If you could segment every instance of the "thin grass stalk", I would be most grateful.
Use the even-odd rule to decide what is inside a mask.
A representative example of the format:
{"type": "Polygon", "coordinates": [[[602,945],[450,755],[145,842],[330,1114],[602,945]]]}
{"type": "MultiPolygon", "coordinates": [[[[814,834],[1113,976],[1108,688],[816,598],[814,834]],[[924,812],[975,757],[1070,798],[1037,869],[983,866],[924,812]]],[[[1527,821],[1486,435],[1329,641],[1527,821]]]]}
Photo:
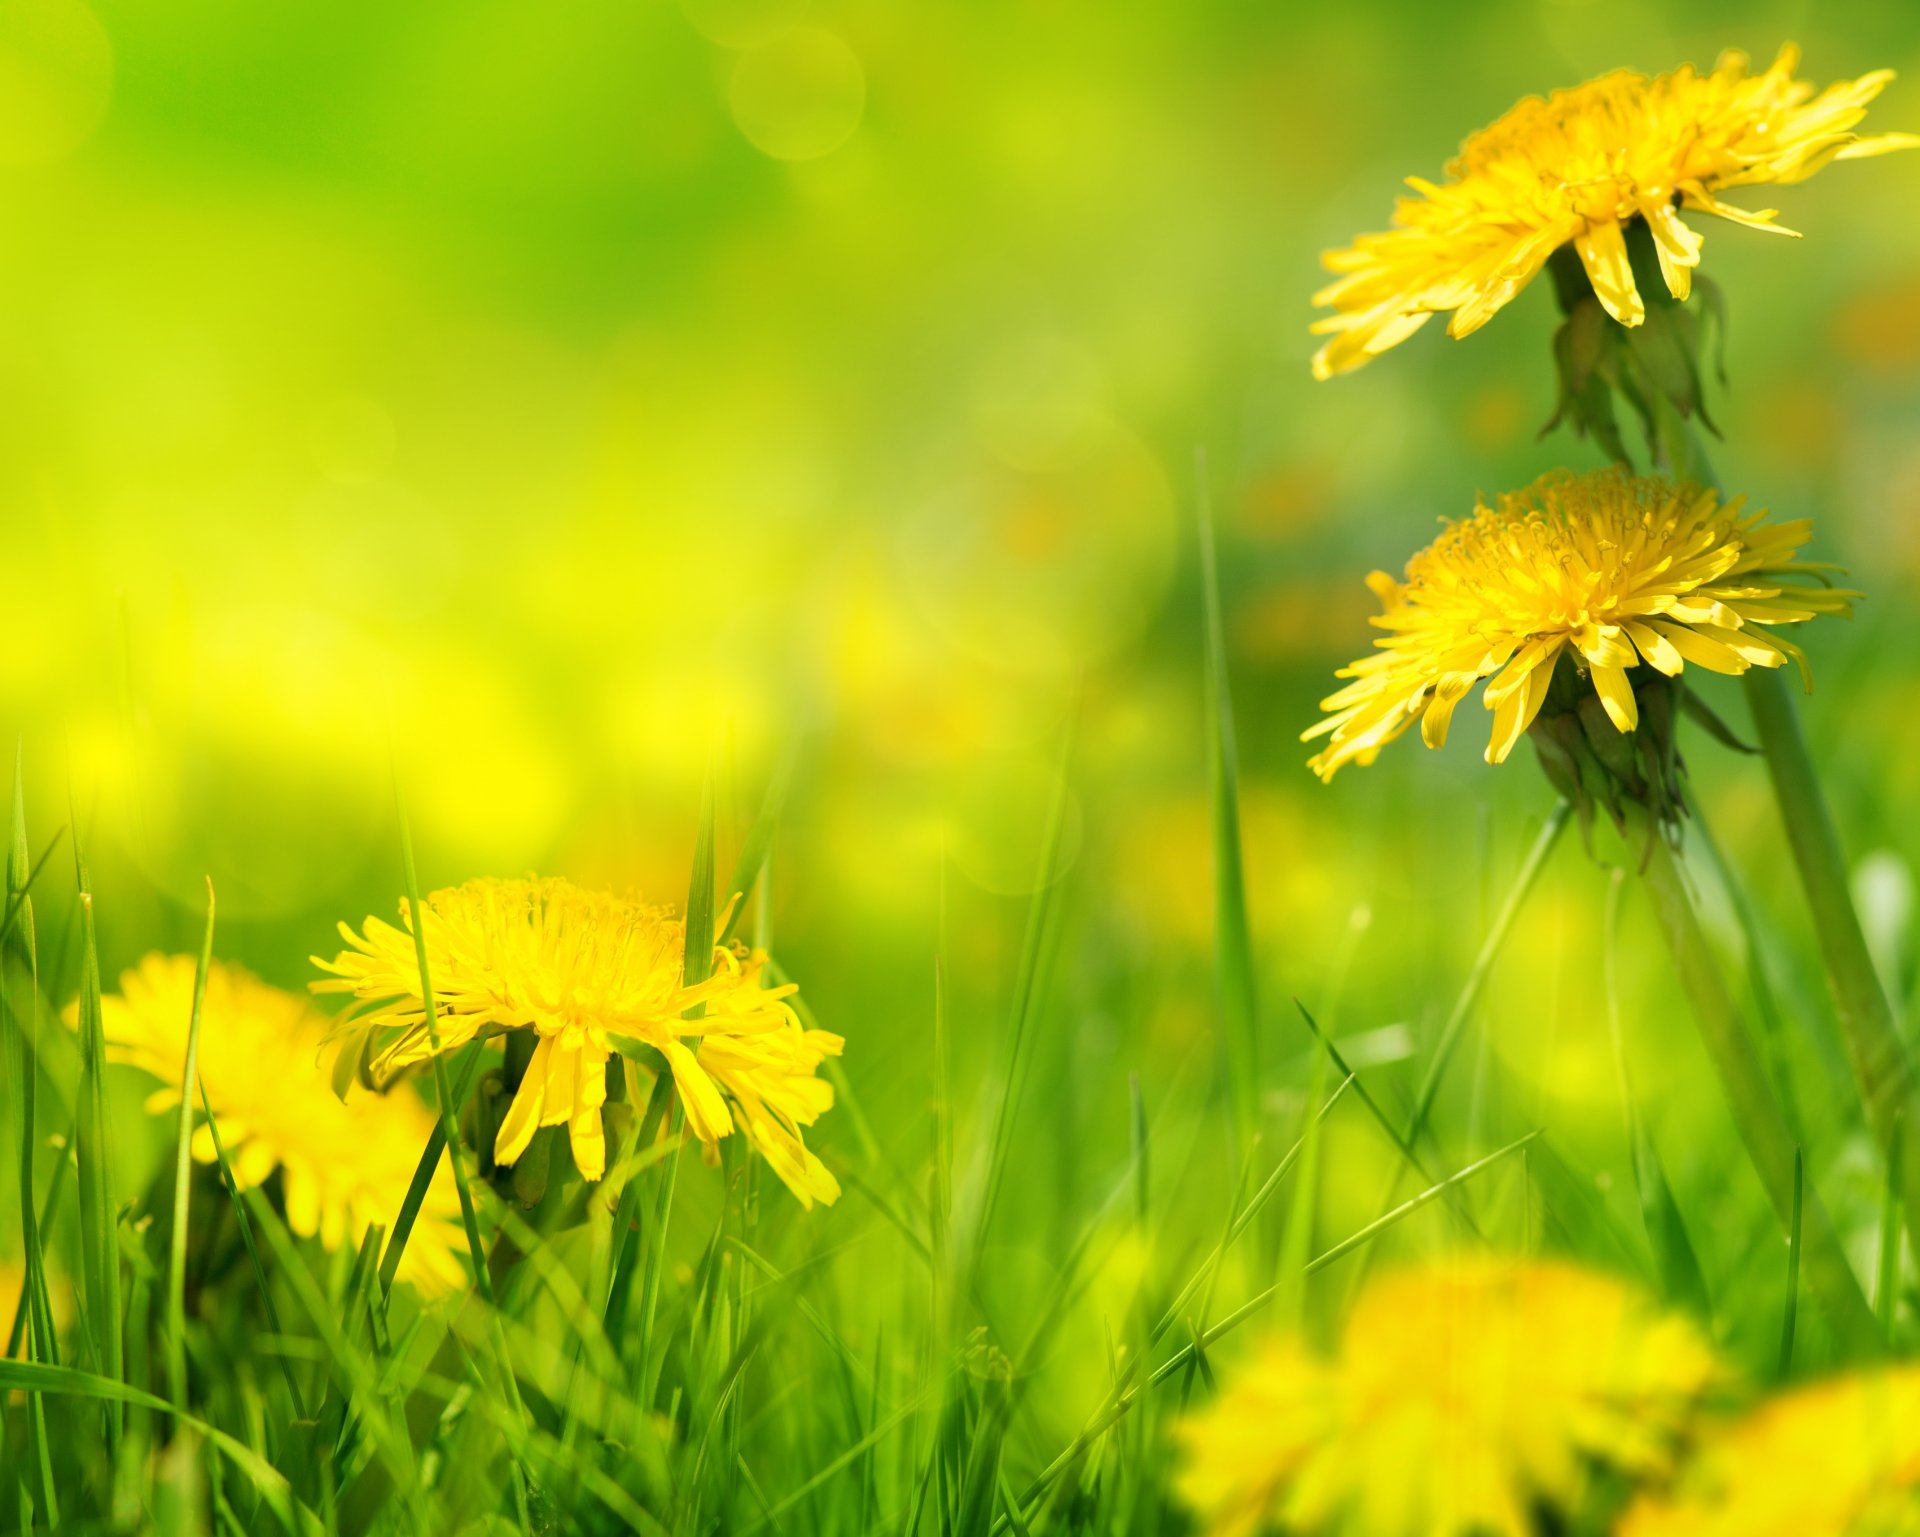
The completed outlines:
{"type": "MultiPolygon", "coordinates": [[[[402,1259],[433,1177],[448,1144],[444,1121],[437,1116],[387,1240],[379,1273],[382,1290],[390,1296],[402,1259]]],[[[463,1050],[454,1075],[454,1106],[456,1117],[464,1106],[482,1065],[485,1042],[476,1039],[463,1050]]]]}
{"type": "MultiPolygon", "coordinates": [[[[105,1088],[105,1060],[100,981],[92,899],[84,867],[76,860],[83,930],[83,966],[79,1016],[81,1066],[76,1125],[76,1149],[82,1246],[82,1279],[94,1362],[104,1378],[124,1382],[123,1320],[117,1211],[113,1192],[111,1146],[105,1088]]],[[[116,1461],[124,1423],[124,1400],[106,1400],[105,1415],[109,1456],[116,1461]]]]}
{"type": "MultiPolygon", "coordinates": [[[[18,748],[5,879],[9,900],[4,927],[0,927],[0,1029],[5,1035],[6,1098],[11,1120],[19,1132],[19,1193],[24,1277],[7,1352],[10,1357],[24,1329],[27,1358],[58,1364],[58,1345],[53,1325],[40,1235],[43,1229],[36,1219],[36,1107],[38,1062],[32,1034],[39,1004],[37,949],[29,891],[34,873],[29,867],[18,748]],[[26,964],[30,986],[24,1017],[12,1008],[7,985],[9,953],[16,950],[26,964]]],[[[59,1527],[60,1509],[52,1467],[45,1403],[38,1391],[27,1392],[25,1406],[29,1457],[39,1480],[40,1502],[52,1527],[59,1527]]],[[[61,1184],[58,1168],[53,1186],[61,1184]]]]}
{"type": "MultiPolygon", "coordinates": [[[[404,879],[413,936],[440,1123],[456,1185],[475,1283],[490,1323],[489,1336],[502,1391],[509,1403],[512,1419],[524,1432],[529,1424],[501,1324],[485,1250],[482,1243],[472,1191],[465,1168],[450,1076],[442,1053],[437,1021],[437,1006],[430,977],[425,931],[426,921],[404,801],[396,767],[395,790],[404,879]]],[[[529,1485],[531,1473],[524,1463],[524,1441],[511,1445],[516,1506],[522,1530],[530,1533],[529,1485]]]]}
{"type": "MultiPolygon", "coordinates": [[[[1447,1070],[1487,980],[1521,910],[1571,818],[1572,807],[1564,798],[1554,804],[1510,885],[1435,1042],[1419,1084],[1404,1134],[1396,1139],[1405,1149],[1417,1149],[1429,1132],[1431,1114],[1447,1070]]],[[[1379,1208],[1382,1215],[1393,1208],[1401,1193],[1405,1165],[1396,1164],[1386,1184],[1379,1208]]],[[[1357,1292],[1365,1277],[1365,1260],[1352,1279],[1351,1291],[1357,1292]]]]}
{"type": "Polygon", "coordinates": [[[1572,814],[1569,803],[1561,799],[1550,811],[1501,905],[1439,1035],[1419,1085],[1404,1141],[1410,1146],[1417,1146],[1425,1132],[1442,1080],[1481,991],[1521,909],[1572,814]]]}
{"type": "Polygon", "coordinates": [[[1239,804],[1236,736],[1226,652],[1208,466],[1204,449],[1195,449],[1196,511],[1203,602],[1207,767],[1211,807],[1215,912],[1215,980],[1223,1046],[1222,1061],[1233,1118],[1236,1160],[1242,1158],[1259,1125],[1258,994],[1246,894],[1239,804]]]}
{"type": "MultiPolygon", "coordinates": [[[[260,1255],[252,1223],[205,1088],[202,1082],[197,1084],[202,1109],[214,1148],[216,1164],[229,1197],[262,1301],[269,1328],[277,1338],[284,1335],[263,1260],[260,1255]]],[[[275,1352],[297,1417],[303,1421],[309,1417],[289,1356],[285,1352],[275,1352]]]]}
{"type": "Polygon", "coordinates": [[[177,1422],[207,1438],[246,1475],[288,1532],[319,1535],[324,1529],[318,1517],[295,1498],[287,1481],[259,1452],[214,1425],[149,1392],[94,1373],[42,1363],[0,1360],[0,1389],[67,1395],[97,1401],[129,1405],[172,1416],[177,1422]]]}
{"type": "MultiPolygon", "coordinates": [[[[977,1217],[971,1225],[970,1236],[976,1249],[984,1241],[996,1207],[1029,1056],[1026,1045],[1044,968],[1044,950],[1052,932],[1060,849],[1062,845],[1074,742],[1071,721],[1062,748],[1043,834],[1035,888],[1024,935],[1014,994],[1004,1078],[988,1150],[988,1165],[977,1217]]],[[[969,1265],[978,1255],[969,1255],[969,1265]]]]}
{"type": "Polygon", "coordinates": [[[198,1055],[206,987],[211,963],[216,907],[214,888],[210,876],[207,881],[207,908],[202,944],[198,958],[192,997],[188,1039],[182,1073],[175,1153],[173,1214],[170,1235],[167,1292],[168,1372],[169,1393],[174,1403],[183,1408],[189,1407],[185,1331],[185,1280],[192,1159],[191,1154],[194,1088],[198,1081],[198,1055]]]}
{"type": "MultiPolygon", "coordinates": [[[[1643,878],[1694,1014],[1697,1028],[1713,1062],[1749,1158],[1784,1231],[1791,1233],[1795,1210],[1795,1167],[1800,1152],[1758,1055],[1722,979],[1672,851],[1662,836],[1644,839],[1647,852],[1643,878]]],[[[1885,1351],[1881,1331],[1817,1193],[1807,1189],[1800,1204],[1803,1263],[1839,1342],[1850,1355],[1876,1357],[1885,1351]]]]}
{"type": "Polygon", "coordinates": [[[1800,1262],[1803,1228],[1804,1160],[1801,1152],[1797,1147],[1795,1153],[1793,1188],[1793,1208],[1788,1240],[1788,1259],[1777,1375],[1784,1380],[1790,1375],[1794,1351],[1800,1283],[1800,1262]]]}
{"type": "Polygon", "coordinates": [[[1902,1235],[1901,1225],[1905,1200],[1902,1184],[1903,1160],[1901,1154],[1906,1132],[1904,1118],[1896,1118],[1892,1133],[1893,1145],[1886,1172],[1879,1231],[1875,1299],[1889,1349],[1895,1336],[1899,1302],[1899,1281],[1902,1235]]]}

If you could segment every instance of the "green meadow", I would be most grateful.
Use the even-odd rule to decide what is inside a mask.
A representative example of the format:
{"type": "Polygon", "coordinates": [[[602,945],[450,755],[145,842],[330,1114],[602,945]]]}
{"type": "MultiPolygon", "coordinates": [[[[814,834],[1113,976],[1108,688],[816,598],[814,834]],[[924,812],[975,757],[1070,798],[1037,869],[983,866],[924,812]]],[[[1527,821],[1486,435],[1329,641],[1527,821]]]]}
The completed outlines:
{"type": "MultiPolygon", "coordinates": [[[[1717,1436],[1757,1406],[1847,1383],[1899,1394],[1919,1338],[1907,1060],[1920,990],[1920,153],[1828,165],[1801,185],[1734,187],[1804,239],[1693,214],[1713,290],[1647,303],[1684,327],[1693,410],[1618,417],[1633,468],[1718,484],[1807,536],[1854,610],[1793,624],[1783,693],[1691,664],[1673,688],[1683,812],[1608,809],[1540,770],[1531,742],[1490,766],[1478,683],[1439,752],[1410,734],[1322,784],[1300,737],[1380,631],[1367,579],[1548,470],[1601,471],[1613,455],[1580,409],[1554,427],[1563,308],[1615,333],[1573,262],[1543,273],[1470,338],[1432,324],[1350,375],[1312,377],[1320,267],[1517,101],[1624,67],[1654,75],[1742,48],[1760,73],[1790,39],[1815,87],[1897,69],[1859,132],[1920,130],[1920,11],[1698,0],[1362,0],[1341,6],[671,0],[242,6],[227,0],[0,0],[0,742],[14,748],[0,980],[0,1532],[857,1534],[1556,1537],[1755,1532],[1623,1514],[1711,1483],[1717,1436]],[[1566,1283],[1527,1305],[1393,1301],[1395,1284],[1487,1267],[1566,1283]],[[1789,696],[1817,789],[1776,794],[1782,755],[1753,708],[1789,696]],[[574,911],[519,884],[484,914],[433,894],[539,876],[597,896],[574,911]],[[396,982],[314,990],[379,929],[396,982]],[[1822,897],[1803,872],[1824,817],[1837,838],[1822,897]],[[1254,1489],[1232,1510],[1207,1492],[1218,1467],[1254,1489]]],[[[1761,1537],[1920,1532],[1920,1394],[1781,1438],[1817,1501],[1761,1537]]],[[[1586,659],[1544,680],[1592,695],[1586,659]]]]}

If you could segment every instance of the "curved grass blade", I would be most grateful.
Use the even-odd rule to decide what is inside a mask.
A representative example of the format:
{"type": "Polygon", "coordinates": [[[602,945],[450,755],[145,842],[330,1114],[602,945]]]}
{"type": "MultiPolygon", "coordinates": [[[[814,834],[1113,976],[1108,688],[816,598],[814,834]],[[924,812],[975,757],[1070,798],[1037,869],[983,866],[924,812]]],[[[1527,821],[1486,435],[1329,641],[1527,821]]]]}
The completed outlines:
{"type": "Polygon", "coordinates": [[[1214,864],[1216,993],[1222,1023],[1223,1063],[1234,1118],[1237,1148],[1245,1148],[1257,1127],[1259,1081],[1257,988],[1245,887],[1238,793],[1235,725],[1227,668],[1208,467],[1204,449],[1196,449],[1196,512],[1203,597],[1206,701],[1209,720],[1206,737],[1214,864]]]}
{"type": "MultiPolygon", "coordinates": [[[[488,1317],[499,1390],[505,1397],[513,1419],[525,1430],[529,1423],[501,1326],[495,1294],[480,1233],[473,1195],[463,1160],[452,1085],[442,1049],[427,952],[425,907],[422,903],[407,814],[396,763],[395,794],[405,888],[412,931],[440,1123],[455,1182],[475,1283],[488,1317]]],[[[523,1462],[522,1441],[512,1447],[516,1503],[522,1531],[531,1530],[528,1496],[530,1473],[523,1462]]]]}
{"type": "MultiPolygon", "coordinates": [[[[100,982],[92,894],[88,891],[85,870],[77,861],[83,934],[82,984],[79,1008],[79,1028],[82,1057],[76,1136],[83,1283],[93,1359],[103,1376],[116,1382],[124,1379],[118,1219],[113,1195],[110,1136],[105,1091],[105,1061],[100,982]]],[[[124,1423],[123,1403],[109,1400],[105,1408],[110,1455],[116,1459],[124,1423]]]]}
{"type": "MultiPolygon", "coordinates": [[[[38,957],[29,891],[35,871],[28,869],[20,755],[18,747],[5,878],[9,902],[4,929],[0,927],[0,1029],[5,1035],[6,1101],[10,1120],[19,1132],[19,1196],[24,1277],[7,1352],[11,1357],[24,1330],[29,1359],[58,1365],[58,1349],[46,1279],[35,1191],[37,1056],[31,1034],[39,1003],[38,957]],[[17,950],[27,964],[30,991],[24,1016],[16,1016],[6,986],[8,951],[18,922],[17,950]]],[[[52,1469],[44,1403],[39,1393],[29,1392],[26,1404],[27,1431],[33,1465],[39,1479],[41,1505],[53,1527],[59,1524],[59,1502],[52,1469]]],[[[49,1194],[49,1210],[64,1172],[64,1158],[57,1169],[49,1194]]]]}
{"type": "Polygon", "coordinates": [[[160,1397],[118,1381],[78,1369],[33,1362],[0,1361],[0,1387],[36,1393],[62,1394],[165,1413],[206,1438],[249,1478],[260,1495],[289,1532],[321,1534],[324,1528],[318,1517],[295,1498],[286,1479],[257,1452],[224,1431],[160,1397]]]}
{"type": "Polygon", "coordinates": [[[717,942],[724,946],[732,941],[746,911],[767,858],[790,787],[799,753],[799,742],[791,741],[777,761],[760,808],[742,844],[727,888],[728,920],[717,942]]]}
{"type": "Polygon", "coordinates": [[[207,906],[203,940],[197,962],[182,1079],[175,1154],[174,1195],[167,1290],[168,1352],[168,1385],[172,1400],[183,1408],[188,1406],[184,1295],[190,1194],[193,1091],[198,1082],[198,1052],[215,926],[216,901],[211,877],[207,881],[207,906]]]}
{"type": "Polygon", "coordinates": [[[1013,999],[1008,1049],[988,1153],[987,1171],[977,1216],[969,1228],[976,1249],[990,1227],[1004,1174],[1013,1122],[1021,1097],[1029,1056],[1026,1045],[1038,997],[1045,949],[1053,928],[1059,854],[1062,845],[1074,742],[1071,722],[1062,749],[1043,835],[1035,889],[1025,931],[1013,999]]]}
{"type": "MultiPolygon", "coordinates": [[[[202,1082],[197,1084],[203,1113],[206,1119],[222,1181],[227,1192],[261,1297],[270,1330],[277,1338],[284,1336],[264,1264],[260,1256],[246,1202],[242,1199],[218,1123],[202,1082]]],[[[284,1352],[274,1352],[297,1416],[302,1421],[309,1417],[288,1355],[284,1352]]]]}
{"type": "Polygon", "coordinates": [[[1796,1147],[1794,1160],[1792,1209],[1788,1240],[1788,1262],[1777,1376],[1784,1381],[1790,1374],[1794,1351],[1800,1281],[1800,1265],[1804,1176],[1804,1161],[1801,1151],[1796,1147]]]}

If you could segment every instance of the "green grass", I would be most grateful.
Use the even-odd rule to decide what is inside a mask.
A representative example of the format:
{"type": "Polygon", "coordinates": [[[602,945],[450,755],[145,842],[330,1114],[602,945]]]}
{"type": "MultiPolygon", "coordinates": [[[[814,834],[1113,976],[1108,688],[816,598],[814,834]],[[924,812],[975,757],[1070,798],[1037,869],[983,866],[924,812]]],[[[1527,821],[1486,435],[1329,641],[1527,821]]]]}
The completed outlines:
{"type": "MultiPolygon", "coordinates": [[[[741,126],[737,67],[796,6],[587,0],[558,28],[451,0],[248,15],[219,4],[95,8],[44,49],[0,15],[0,58],[29,106],[0,118],[9,229],[1,287],[0,720],[18,733],[0,956],[0,1533],[615,1534],[661,1537],[1155,1537],[1197,1530],[1180,1490],[1183,1431],[1282,1329],[1331,1352],[1364,1288],[1394,1268],[1487,1249],[1602,1269],[1698,1323],[1729,1366],[1728,1405],[1916,1347],[1920,1146],[1905,1050],[1918,1008],[1913,422],[1920,407],[1920,155],[1836,168],[1781,198],[1802,243],[1714,229],[1698,303],[1739,389],[1708,379],[1724,483],[1794,517],[1871,592],[1854,622],[1808,625],[1817,694],[1752,693],[1802,815],[1783,825],[1738,686],[1707,678],[1680,735],[1695,812],[1675,858],[1625,855],[1525,762],[1402,741],[1374,766],[1315,783],[1297,735],[1369,632],[1363,573],[1392,567],[1474,497],[1642,447],[1601,379],[1583,397],[1615,430],[1535,437],[1552,404],[1547,283],[1458,346],[1433,326],[1357,377],[1316,386],[1305,367],[1318,251],[1385,217],[1396,189],[1514,99],[1624,63],[1658,68],[1799,34],[1816,77],[1902,66],[1871,123],[1920,127],[1917,16],[1683,0],[1654,9],[1368,0],[1346,7],[813,5],[803,21],[843,39],[865,72],[861,127],[818,160],[775,159],[741,126]],[[475,1041],[394,1085],[433,1110],[410,1182],[337,1246],[298,1233],[280,1178],[242,1189],[247,1137],[192,1079],[213,960],[302,993],[335,928],[461,881],[533,870],[681,904],[690,980],[725,942],[763,947],[802,1024],[846,1037],[809,1140],[844,1192],[807,1212],[738,1135],[705,1159],[649,1049],[615,1037],[604,1180],[584,1183],[556,1126],[506,1170],[492,1151],[528,1042],[475,1041]],[[200,958],[178,1080],[107,1061],[102,1004],[149,951],[200,958]],[[431,1301],[400,1276],[437,1170],[454,1173],[468,1287],[431,1301]],[[1871,853],[1896,886],[1867,947],[1845,909],[1849,862],[1871,853]],[[20,137],[53,125],[81,136],[36,158],[20,137]]],[[[1557,1537],[1608,1532],[1620,1489],[1597,1483],[1557,1537]]],[[[1670,409],[1653,424],[1658,454],[1698,461],[1701,443],[1670,409]]],[[[370,1043],[349,1033],[327,1072],[344,1093],[370,1043]]]]}
{"type": "MultiPolygon", "coordinates": [[[[1208,1397],[1243,1335],[1274,1327],[1323,1328],[1374,1254],[1540,1241],[1612,1267],[1620,1255],[1579,1237],[1590,1221],[1533,1126],[1479,1156],[1464,1156],[1439,1066],[1472,1032],[1479,999],[1566,820],[1562,806],[1539,831],[1453,1000],[1418,1058],[1383,1069],[1355,1068],[1303,999],[1296,1007],[1306,1049],[1270,1055],[1259,1124],[1237,1169],[1208,1125],[1231,1125],[1233,1096],[1215,1071],[1122,1080],[1114,1155],[1086,1168],[1064,1228],[1034,1233],[1036,1165],[1065,1152],[1058,1034],[1075,1028],[1060,994],[1062,933],[1085,894],[1058,865],[1071,760],[1062,755],[995,1055],[969,1112],[952,1077],[946,945],[928,936],[927,1119],[896,1145],[855,1135],[857,1090],[833,1111],[820,1137],[848,1190],[838,1206],[806,1215],[737,1147],[712,1171],[657,1136],[678,1121],[668,1093],[631,1107],[608,1180],[590,1191],[571,1174],[562,1146],[530,1206],[506,1169],[484,1179],[460,1129],[486,1050],[468,1047],[434,1074],[444,1111],[420,1169],[455,1150],[477,1282],[464,1298],[424,1311],[393,1275],[421,1186],[359,1249],[329,1256],[289,1233],[270,1187],[234,1193],[214,1121],[223,1199],[200,1206],[181,1113],[148,1193],[116,1194],[102,1136],[113,1072],[101,1064],[90,892],[81,894],[78,1181],[79,1365],[63,1365],[36,1302],[0,1381],[25,1394],[7,1413],[6,1473],[21,1509],[72,1531],[172,1510],[188,1530],[198,1502],[222,1531],[434,1531],[1121,1532],[1179,1520],[1168,1437],[1183,1411],[1208,1397]],[[1340,1230],[1321,1170],[1343,1125],[1369,1136],[1395,1194],[1378,1214],[1340,1230]],[[1138,1259],[1120,1293],[1104,1281],[1129,1247],[1138,1259]],[[1007,1277],[1008,1257],[1045,1257],[1028,1277],[1007,1277]],[[1277,1159],[1260,1148],[1289,1121],[1292,1141],[1277,1159]]],[[[1611,961],[1606,986],[1641,1235],[1629,1245],[1648,1285],[1706,1322],[1748,1309],[1778,1320],[1782,1279],[1718,1270],[1713,1287],[1644,1117],[1611,961]]],[[[715,929],[716,826],[710,796],[699,819],[688,910],[690,968],[705,957],[690,935],[715,929]]],[[[1881,1327],[1895,1338],[1899,1191],[1890,1181],[1879,1205],[1881,1327]]],[[[29,965],[7,1013],[11,1061],[28,1051],[24,1021],[52,1013],[29,965]]],[[[775,840],[769,808],[746,835],[732,889],[752,891],[775,840]]],[[[1800,1215],[1797,1170],[1779,1370],[1793,1368],[1800,1215]]],[[[1609,888],[1606,954],[1619,947],[1624,882],[1609,888]]],[[[9,1117],[19,1124],[32,1072],[10,1075],[9,1117]]],[[[215,933],[208,904],[192,1037],[215,933]]],[[[401,871],[410,902],[419,894],[403,826],[401,871]]]]}

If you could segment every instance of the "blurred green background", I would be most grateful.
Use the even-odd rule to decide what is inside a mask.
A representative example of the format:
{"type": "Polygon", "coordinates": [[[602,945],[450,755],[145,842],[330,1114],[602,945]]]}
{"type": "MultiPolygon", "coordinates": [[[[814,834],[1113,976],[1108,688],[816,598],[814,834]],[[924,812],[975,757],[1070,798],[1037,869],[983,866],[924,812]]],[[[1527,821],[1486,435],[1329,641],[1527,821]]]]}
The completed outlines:
{"type": "MultiPolygon", "coordinates": [[[[1367,646],[1365,571],[1399,565],[1443,517],[1593,449],[1536,433],[1553,405],[1545,282],[1465,345],[1430,331],[1354,377],[1315,386],[1306,371],[1318,252],[1385,221],[1401,176],[1436,173],[1461,138],[1521,97],[1625,64],[1652,71],[1797,39],[1817,82],[1901,67],[1867,127],[1920,129],[1920,10],[1548,0],[1461,4],[890,4],[754,0],[238,4],[236,0],[0,0],[0,723],[22,736],[35,847],[73,812],[92,870],[108,980],[149,947],[190,948],[209,873],[221,894],[220,954],[299,987],[337,919],[392,913],[400,884],[391,782],[399,760],[428,885],[532,869],[679,899],[706,765],[719,763],[726,831],[736,839],[783,744],[800,739],[799,780],[774,860],[773,938],[824,1025],[847,1035],[846,1070],[885,1158],[919,1184],[928,1158],[933,956],[943,890],[961,1102],[999,1047],[1050,778],[1075,721],[1065,913],[1028,1095],[1005,1285],[1041,1273],[1126,1159],[1130,1070],[1168,1140],[1154,1172],[1162,1199],[1225,1202],[1207,1106],[1217,1058],[1193,457],[1211,461],[1240,747],[1270,1137],[1294,1135],[1306,1054],[1296,994],[1403,1098],[1551,795],[1528,761],[1486,769],[1467,711],[1446,753],[1407,743],[1323,788],[1296,742],[1337,667],[1367,646]]],[[[1919,782],[1920,154],[1833,168],[1777,200],[1802,242],[1707,222],[1707,268],[1731,297],[1722,476],[1780,514],[1819,516],[1817,554],[1851,564],[1870,596],[1857,619],[1806,636],[1820,680],[1806,713],[1850,852],[1873,857],[1869,920],[1904,1000],[1919,782]]],[[[1633,1221],[1599,985],[1603,877],[1568,838],[1524,917],[1445,1102],[1460,1157],[1544,1121],[1599,1199],[1633,1221]]],[[[1643,913],[1629,903],[1623,968],[1635,1069],[1681,1202],[1724,1282],[1771,1236],[1643,913]]],[[[1759,767],[1696,742],[1699,798],[1759,902],[1803,1107],[1819,1132],[1855,1114],[1759,767]]],[[[1330,1239],[1371,1217],[1393,1155],[1364,1116],[1332,1119],[1320,1219],[1330,1239]]],[[[1833,1133],[1813,1140],[1830,1200],[1870,1253],[1878,1188],[1869,1151],[1833,1133]]],[[[836,1169],[868,1157],[839,1113],[814,1138],[836,1169]]],[[[871,1231],[857,1190],[825,1222],[871,1231]]]]}

